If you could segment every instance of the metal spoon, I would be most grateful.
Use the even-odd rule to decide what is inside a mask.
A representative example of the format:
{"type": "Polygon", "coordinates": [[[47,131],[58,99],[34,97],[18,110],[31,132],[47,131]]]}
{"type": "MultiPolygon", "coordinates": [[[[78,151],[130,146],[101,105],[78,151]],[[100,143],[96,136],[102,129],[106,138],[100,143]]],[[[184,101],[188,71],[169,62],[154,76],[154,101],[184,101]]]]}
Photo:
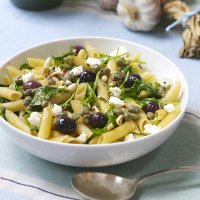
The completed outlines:
{"type": "Polygon", "coordinates": [[[88,199],[93,200],[126,200],[131,198],[135,193],[139,184],[148,179],[162,174],[179,171],[189,171],[200,170],[200,166],[185,166],[181,167],[177,167],[169,169],[166,169],[150,173],[131,180],[132,179],[127,179],[122,177],[110,174],[101,173],[93,172],[85,172],[79,173],[73,176],[72,179],[72,185],[80,194],[88,199]]]}

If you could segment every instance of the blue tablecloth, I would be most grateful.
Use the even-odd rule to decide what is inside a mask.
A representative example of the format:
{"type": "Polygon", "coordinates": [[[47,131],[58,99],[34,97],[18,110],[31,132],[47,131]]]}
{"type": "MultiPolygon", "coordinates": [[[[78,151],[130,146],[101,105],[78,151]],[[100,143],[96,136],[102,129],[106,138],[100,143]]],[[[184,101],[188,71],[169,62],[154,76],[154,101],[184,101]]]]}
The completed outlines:
{"type": "MultiPolygon", "coordinates": [[[[200,104],[200,77],[200,61],[193,59],[179,59],[178,52],[182,44],[181,31],[175,31],[168,33],[164,32],[164,28],[162,24],[157,27],[154,31],[147,33],[131,32],[123,26],[119,17],[113,12],[106,12],[100,9],[96,1],[64,1],[63,5],[52,10],[35,12],[21,10],[16,8],[7,0],[0,0],[0,63],[19,51],[41,42],[62,38],[78,36],[107,36],[124,39],[140,43],[152,48],[160,52],[170,59],[178,66],[185,76],[189,85],[190,94],[187,112],[182,123],[173,136],[163,145],[151,153],[143,157],[127,163],[110,167],[89,170],[113,173],[130,178],[155,170],[180,165],[200,165],[200,115],[198,111],[200,104]]],[[[28,153],[13,143],[9,137],[4,132],[0,131],[0,200],[45,199],[82,199],[72,188],[70,184],[71,176],[77,172],[88,170],[79,168],[57,165],[38,158],[28,153]]],[[[193,199],[200,199],[200,172],[191,172],[189,173],[179,173],[173,176],[167,175],[163,177],[157,178],[142,185],[136,195],[136,199],[180,199],[184,200],[193,199]]]]}

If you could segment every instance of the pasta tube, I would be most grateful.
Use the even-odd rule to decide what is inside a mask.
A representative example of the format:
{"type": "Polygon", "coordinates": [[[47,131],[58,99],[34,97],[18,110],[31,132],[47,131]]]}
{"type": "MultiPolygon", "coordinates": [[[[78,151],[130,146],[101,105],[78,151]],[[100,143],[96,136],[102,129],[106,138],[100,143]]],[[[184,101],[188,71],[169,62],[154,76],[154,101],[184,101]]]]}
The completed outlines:
{"type": "Polygon", "coordinates": [[[9,100],[13,101],[18,100],[22,97],[22,93],[19,92],[6,87],[0,87],[0,97],[2,97],[9,100]]]}
{"type": "Polygon", "coordinates": [[[25,132],[30,134],[31,133],[29,128],[27,124],[26,124],[14,113],[12,111],[6,110],[5,113],[6,120],[12,125],[17,128],[25,132]]]}
{"type": "Polygon", "coordinates": [[[52,124],[53,118],[52,109],[50,105],[47,106],[49,107],[44,108],[42,114],[41,122],[38,134],[38,137],[43,138],[49,138],[52,124]]]}
{"type": "Polygon", "coordinates": [[[99,137],[98,144],[103,144],[110,143],[114,142],[119,139],[126,136],[127,135],[131,132],[134,132],[135,127],[135,123],[132,121],[128,121],[126,122],[120,126],[110,131],[103,134],[99,137]]]}

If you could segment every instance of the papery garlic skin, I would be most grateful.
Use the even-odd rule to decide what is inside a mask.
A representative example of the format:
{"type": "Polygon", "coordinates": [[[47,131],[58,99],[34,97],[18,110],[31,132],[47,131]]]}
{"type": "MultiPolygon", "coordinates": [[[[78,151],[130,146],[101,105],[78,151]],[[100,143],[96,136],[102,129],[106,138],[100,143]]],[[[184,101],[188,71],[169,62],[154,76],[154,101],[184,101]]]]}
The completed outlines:
{"type": "Polygon", "coordinates": [[[137,31],[149,31],[153,29],[158,23],[160,21],[161,11],[161,5],[160,0],[119,0],[117,7],[117,11],[118,15],[122,17],[123,22],[130,30],[137,31]]]}

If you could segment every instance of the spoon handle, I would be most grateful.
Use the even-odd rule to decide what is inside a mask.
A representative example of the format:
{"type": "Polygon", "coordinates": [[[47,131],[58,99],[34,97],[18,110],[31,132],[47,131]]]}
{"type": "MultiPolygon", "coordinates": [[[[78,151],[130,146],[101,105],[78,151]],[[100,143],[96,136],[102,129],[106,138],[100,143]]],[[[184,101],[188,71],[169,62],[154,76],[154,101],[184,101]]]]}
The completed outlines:
{"type": "Polygon", "coordinates": [[[180,167],[176,167],[162,170],[153,172],[150,173],[139,177],[137,180],[138,184],[139,184],[148,179],[152,177],[158,176],[163,174],[172,173],[170,172],[186,171],[195,171],[200,170],[200,166],[182,166],[180,167]]]}

